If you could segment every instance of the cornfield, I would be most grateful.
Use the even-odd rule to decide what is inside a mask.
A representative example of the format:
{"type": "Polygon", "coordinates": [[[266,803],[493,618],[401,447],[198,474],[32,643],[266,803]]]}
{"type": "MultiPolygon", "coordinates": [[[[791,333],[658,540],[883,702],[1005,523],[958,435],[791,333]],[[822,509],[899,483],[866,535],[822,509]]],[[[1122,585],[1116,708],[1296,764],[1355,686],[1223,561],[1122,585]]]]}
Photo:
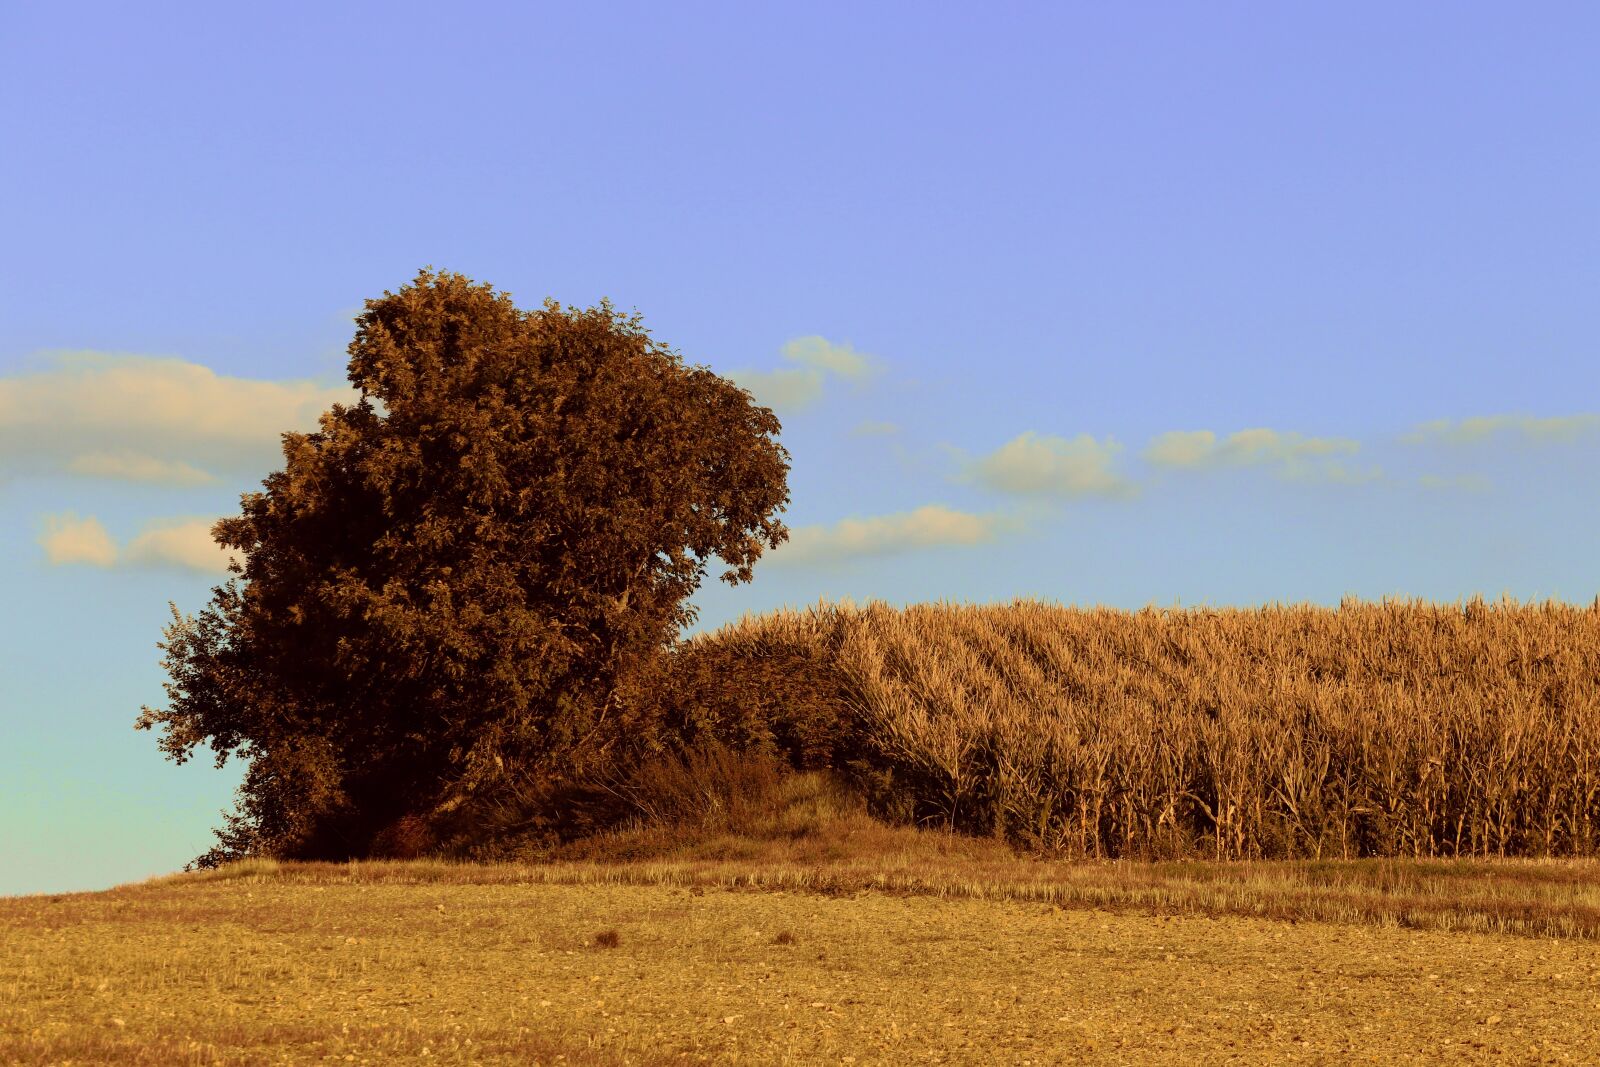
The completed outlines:
{"type": "Polygon", "coordinates": [[[1564,603],[1345,601],[1337,608],[1274,605],[1257,609],[1081,609],[1028,600],[994,606],[825,604],[745,619],[691,641],[742,657],[798,652],[831,664],[842,674],[860,757],[853,767],[877,782],[876,805],[905,819],[1004,838],[1042,852],[1085,857],[1311,858],[1595,855],[1600,852],[1600,603],[1585,608],[1564,603]]]}

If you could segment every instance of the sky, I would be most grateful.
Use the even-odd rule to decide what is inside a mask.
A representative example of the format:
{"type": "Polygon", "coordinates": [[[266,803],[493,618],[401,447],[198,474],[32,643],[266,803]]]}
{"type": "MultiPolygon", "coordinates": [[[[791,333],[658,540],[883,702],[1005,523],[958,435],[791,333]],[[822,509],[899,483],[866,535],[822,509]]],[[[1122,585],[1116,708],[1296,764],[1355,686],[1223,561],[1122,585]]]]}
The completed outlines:
{"type": "Polygon", "coordinates": [[[171,612],[202,608],[224,562],[205,531],[282,462],[276,441],[349,393],[344,357],[362,301],[405,286],[427,265],[490,283],[518,301],[637,309],[654,337],[774,406],[791,456],[791,540],[736,590],[709,580],[696,599],[702,627],[821,599],[991,602],[1023,597],[1114,607],[1339,603],[1343,596],[1592,600],[1600,593],[1600,328],[1600,8],[1586,4],[485,4],[138,5],[19,2],[0,11],[0,894],[98,889],[176,869],[210,845],[241,768],[170,763],[133,719],[164,700],[157,642],[171,612]]]}

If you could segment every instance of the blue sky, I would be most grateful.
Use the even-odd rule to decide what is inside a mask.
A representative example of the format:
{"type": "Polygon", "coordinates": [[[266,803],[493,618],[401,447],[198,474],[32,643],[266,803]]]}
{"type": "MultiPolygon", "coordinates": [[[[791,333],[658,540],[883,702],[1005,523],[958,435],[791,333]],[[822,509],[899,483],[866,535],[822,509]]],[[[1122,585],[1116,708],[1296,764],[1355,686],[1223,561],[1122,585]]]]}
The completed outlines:
{"type": "Polygon", "coordinates": [[[611,300],[692,361],[736,377],[779,410],[792,460],[792,544],[761,564],[753,585],[701,593],[702,623],[821,598],[994,601],[1021,596],[1121,606],[1488,595],[1590,602],[1600,591],[1600,397],[1600,138],[1600,16],[1592,5],[1359,4],[945,5],[274,5],[269,15],[223,5],[29,4],[0,8],[0,600],[0,894],[97,888],[176,868],[208,845],[239,771],[167,764],[132,719],[163,696],[155,646],[170,601],[196,611],[219,576],[203,530],[275,466],[274,439],[340,396],[353,311],[430,264],[508,289],[523,306],[611,300]]]}

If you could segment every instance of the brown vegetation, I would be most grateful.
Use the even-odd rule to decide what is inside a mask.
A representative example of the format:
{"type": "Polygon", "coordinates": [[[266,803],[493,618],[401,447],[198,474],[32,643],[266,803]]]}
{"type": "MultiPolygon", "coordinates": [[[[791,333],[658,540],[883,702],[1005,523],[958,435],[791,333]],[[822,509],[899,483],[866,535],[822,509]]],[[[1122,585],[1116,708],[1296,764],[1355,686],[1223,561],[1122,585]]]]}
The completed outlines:
{"type": "Polygon", "coordinates": [[[880,816],[988,835],[1063,856],[1170,858],[1588,856],[1600,849],[1600,606],[1473,601],[1458,606],[1399,601],[1248,609],[1088,610],[1023,601],[1003,606],[822,606],[747,619],[687,643],[691,655],[751,659],[776,654],[826,676],[847,721],[828,734],[837,768],[850,770],[880,816]]]}
{"type": "Polygon", "coordinates": [[[867,814],[858,798],[825,773],[794,775],[733,824],[722,818],[609,832],[549,849],[526,847],[514,861],[493,863],[439,861],[334,863],[243,862],[170,880],[286,883],[303,886],[364,885],[634,885],[708,889],[785,891],[840,897],[871,893],[1043,904],[1064,909],[1088,908],[1148,915],[1252,918],[1600,941],[1600,861],[1592,859],[1428,859],[1171,861],[1051,860],[1022,854],[994,839],[887,825],[867,814]]]}
{"type": "Polygon", "coordinates": [[[654,746],[654,721],[625,695],[694,614],[687,601],[716,559],[727,583],[747,582],[764,551],[783,542],[788,455],[777,442],[779,420],[744,390],[653,339],[638,316],[598,307],[518,309],[508,295],[449,272],[422,271],[411,285],[365,303],[347,368],[359,398],[323,414],[318,432],[283,434],[283,463],[212,534],[241,561],[198,616],[175,615],[164,633],[167,705],[143,710],[136,726],[159,731],[161,751],[180,764],[200,750],[248,762],[238,804],[201,866],[244,855],[331,859],[424,851],[432,838],[465,838],[497,808],[519,808],[523,823],[559,812],[557,792],[614,769],[619,751],[654,746]]]}

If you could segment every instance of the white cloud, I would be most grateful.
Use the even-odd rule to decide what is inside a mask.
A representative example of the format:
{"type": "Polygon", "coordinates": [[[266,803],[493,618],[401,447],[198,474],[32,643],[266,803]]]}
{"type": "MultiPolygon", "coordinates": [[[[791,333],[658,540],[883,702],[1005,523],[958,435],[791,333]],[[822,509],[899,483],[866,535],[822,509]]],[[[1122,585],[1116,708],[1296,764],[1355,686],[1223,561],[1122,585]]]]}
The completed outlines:
{"type": "Polygon", "coordinates": [[[998,515],[979,515],[958,511],[936,504],[921,507],[909,512],[865,518],[848,518],[831,525],[806,526],[793,530],[789,540],[772,554],[772,562],[793,563],[894,554],[927,547],[977,545],[991,541],[1001,532],[1015,526],[1014,522],[998,515]]]}
{"type": "Polygon", "coordinates": [[[1543,418],[1524,415],[1502,415],[1471,417],[1459,420],[1440,419],[1420,424],[1400,438],[1404,443],[1419,444],[1437,443],[1448,444],[1467,444],[1483,441],[1497,434],[1512,433],[1530,441],[1549,442],[1571,442],[1584,435],[1600,431],[1600,414],[1579,414],[1543,418]]]}
{"type": "Polygon", "coordinates": [[[1418,484],[1424,488],[1439,490],[1459,490],[1471,492],[1483,492],[1492,488],[1491,482],[1483,476],[1471,474],[1450,477],[1427,474],[1418,477],[1418,484]]]}
{"type": "Polygon", "coordinates": [[[308,380],[276,381],[219,375],[205,366],[180,359],[92,352],[55,352],[44,370],[0,377],[0,465],[13,474],[57,470],[102,477],[196,485],[210,470],[255,471],[272,465],[279,456],[279,437],[286,430],[315,430],[320,415],[336,402],[353,403],[358,395],[350,386],[328,387],[308,380]]]}
{"type": "Polygon", "coordinates": [[[858,423],[852,430],[852,436],[891,436],[899,433],[900,427],[895,423],[883,421],[868,420],[858,423]]]}
{"type": "Polygon", "coordinates": [[[775,410],[798,410],[814,404],[822,395],[824,380],[823,372],[816,368],[793,368],[770,371],[739,370],[728,374],[732,380],[752,394],[757,402],[775,410]]]}
{"type": "Polygon", "coordinates": [[[818,335],[809,335],[787,341],[781,350],[784,358],[802,366],[830,372],[851,381],[863,381],[877,371],[877,363],[873,357],[857,352],[847,343],[835,344],[818,335]]]}
{"type": "Polygon", "coordinates": [[[880,370],[877,358],[856,351],[847,343],[835,344],[818,335],[809,335],[789,340],[781,348],[782,358],[795,365],[768,371],[741,369],[730,372],[728,376],[753,394],[758,402],[778,410],[797,410],[808,406],[820,399],[829,375],[860,384],[880,370]]]}
{"type": "Polygon", "coordinates": [[[1349,467],[1342,463],[1331,461],[1325,463],[1319,468],[1313,468],[1302,465],[1292,465],[1285,469],[1285,477],[1297,480],[1320,480],[1337,483],[1355,485],[1384,480],[1385,475],[1381,466],[1376,465],[1363,469],[1349,467]]]}
{"type": "Polygon", "coordinates": [[[38,539],[52,565],[85,564],[101,567],[135,568],[168,567],[214,574],[226,573],[230,554],[215,543],[210,532],[215,520],[193,517],[164,519],[151,522],[121,551],[103,525],[94,517],[79,519],[72,513],[45,516],[45,533],[38,539]]]}
{"type": "Polygon", "coordinates": [[[1216,446],[1216,435],[1210,431],[1172,431],[1163,434],[1152,440],[1146,449],[1144,455],[1147,461],[1165,466],[1192,467],[1203,465],[1214,453],[1216,446]]]}
{"type": "Polygon", "coordinates": [[[66,465],[66,470],[71,473],[94,478],[158,483],[181,486],[204,484],[215,480],[215,476],[182,460],[165,460],[125,450],[91,452],[72,458],[66,465]]]}
{"type": "Polygon", "coordinates": [[[53,565],[85,564],[101,567],[109,567],[115,564],[117,557],[116,545],[102,524],[92,516],[80,520],[72,513],[45,516],[45,530],[38,543],[44,548],[47,560],[53,565]]]}
{"type": "Polygon", "coordinates": [[[190,518],[166,520],[150,525],[130,542],[123,557],[126,566],[171,567],[217,574],[226,573],[230,552],[222,548],[213,540],[210,532],[215,520],[190,518]]]}
{"type": "Polygon", "coordinates": [[[1297,433],[1255,428],[1236,432],[1221,440],[1211,431],[1175,431],[1162,434],[1153,439],[1143,454],[1149,462],[1165,466],[1196,468],[1224,465],[1249,465],[1294,462],[1338,454],[1355,454],[1359,449],[1359,443],[1351,438],[1307,437],[1297,433]]]}
{"type": "Polygon", "coordinates": [[[1352,439],[1335,437],[1310,437],[1294,432],[1285,432],[1264,428],[1253,428],[1235,432],[1222,439],[1210,431],[1174,431],[1161,434],[1151,440],[1144,451],[1143,457],[1154,465],[1180,469],[1199,470],[1230,466],[1274,466],[1282,477],[1299,480],[1317,479],[1351,483],[1375,480],[1383,477],[1380,469],[1356,471],[1328,458],[1337,455],[1353,455],[1359,451],[1360,443],[1352,439]],[[1324,460],[1320,466],[1313,464],[1317,460],[1324,460]]]}
{"type": "Polygon", "coordinates": [[[969,467],[968,476],[993,490],[1025,495],[1078,496],[1091,494],[1128,495],[1135,491],[1134,486],[1112,470],[1112,463],[1123,447],[1109,437],[1102,442],[1085,433],[1070,439],[1027,431],[969,467]]]}

